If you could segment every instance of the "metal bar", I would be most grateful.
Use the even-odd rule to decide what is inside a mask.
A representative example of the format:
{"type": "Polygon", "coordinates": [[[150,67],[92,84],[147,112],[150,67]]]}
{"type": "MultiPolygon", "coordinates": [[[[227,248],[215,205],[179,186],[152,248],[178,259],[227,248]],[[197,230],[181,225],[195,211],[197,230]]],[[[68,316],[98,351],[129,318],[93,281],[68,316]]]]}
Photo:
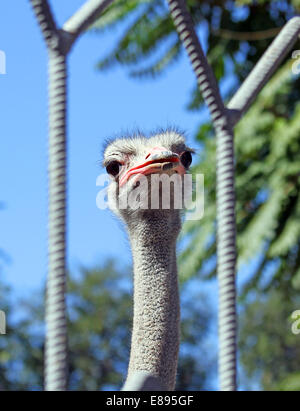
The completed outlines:
{"type": "Polygon", "coordinates": [[[79,36],[81,32],[91,24],[111,1],[104,1],[92,0],[85,4],[65,25],[63,30],[57,29],[50,7],[47,0],[30,0],[48,48],[49,58],[49,157],[48,176],[49,180],[48,219],[48,270],[46,308],[46,339],[45,362],[45,389],[52,391],[67,390],[67,327],[65,294],[66,289],[66,193],[67,177],[66,173],[67,161],[66,140],[67,76],[67,68],[66,57],[75,39],[79,36]]]}
{"type": "Polygon", "coordinates": [[[168,0],[170,11],[178,34],[189,56],[192,66],[197,78],[199,88],[204,99],[209,108],[214,125],[218,125],[220,118],[224,123],[223,119],[225,110],[224,106],[213,71],[208,63],[203,51],[197,35],[195,31],[192,19],[186,7],[184,0],[168,0]]]}
{"type": "Polygon", "coordinates": [[[66,158],[66,57],[61,48],[62,44],[62,38],[56,27],[48,2],[44,0],[30,0],[48,47],[49,59],[49,148],[48,171],[48,271],[46,295],[46,337],[45,360],[45,389],[50,391],[57,390],[66,390],[67,386],[67,326],[65,293],[66,287],[66,158]]]}
{"type": "Polygon", "coordinates": [[[239,121],[242,116],[248,109],[253,101],[272,75],[289,52],[296,41],[300,33],[300,17],[295,17],[288,21],[260,59],[246,79],[232,98],[227,106],[230,111],[231,122],[233,126],[239,121]]]}
{"type": "Polygon", "coordinates": [[[49,155],[48,174],[49,184],[48,191],[49,195],[48,202],[48,269],[46,311],[46,324],[47,328],[46,337],[45,366],[45,389],[48,391],[67,390],[67,327],[65,294],[66,290],[66,187],[67,181],[66,168],[67,164],[66,139],[66,104],[67,72],[65,55],[57,51],[49,50],[49,155]]]}
{"type": "Polygon", "coordinates": [[[236,343],[237,339],[236,300],[236,281],[235,277],[236,269],[236,232],[235,209],[235,197],[234,176],[235,172],[234,161],[234,138],[232,130],[225,128],[217,128],[216,133],[217,149],[216,158],[217,188],[216,186],[217,198],[217,264],[219,301],[218,314],[219,342],[219,362],[218,360],[220,390],[225,391],[235,391],[237,388],[237,350],[236,343]]]}
{"type": "Polygon", "coordinates": [[[63,26],[63,30],[77,37],[82,32],[90,26],[96,19],[114,0],[91,0],[86,3],[68,20],[67,20],[63,26]]]}
{"type": "Polygon", "coordinates": [[[236,255],[235,214],[234,166],[233,132],[228,120],[227,113],[220,95],[216,80],[211,68],[208,63],[196,34],[191,16],[188,11],[184,0],[168,0],[170,11],[179,36],[187,52],[197,78],[199,88],[209,109],[216,134],[217,148],[217,237],[219,296],[219,374],[221,390],[236,390],[236,297],[235,274],[236,255]]]}
{"type": "Polygon", "coordinates": [[[40,27],[43,35],[46,42],[47,46],[51,48],[56,46],[55,42],[58,42],[58,36],[56,24],[51,9],[47,0],[30,0],[32,7],[40,27]]]}

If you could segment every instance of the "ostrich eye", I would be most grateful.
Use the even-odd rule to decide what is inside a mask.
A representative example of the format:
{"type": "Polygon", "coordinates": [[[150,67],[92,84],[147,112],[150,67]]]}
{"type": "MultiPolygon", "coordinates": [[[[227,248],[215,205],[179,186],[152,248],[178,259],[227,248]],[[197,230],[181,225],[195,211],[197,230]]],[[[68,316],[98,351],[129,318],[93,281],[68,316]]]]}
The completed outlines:
{"type": "Polygon", "coordinates": [[[108,174],[113,175],[111,176],[115,177],[119,174],[122,164],[119,162],[115,160],[113,161],[112,161],[106,166],[106,170],[108,174]]]}
{"type": "Polygon", "coordinates": [[[190,152],[188,151],[186,151],[181,154],[180,159],[182,164],[185,168],[189,168],[190,164],[191,166],[192,160],[192,156],[190,152]]]}

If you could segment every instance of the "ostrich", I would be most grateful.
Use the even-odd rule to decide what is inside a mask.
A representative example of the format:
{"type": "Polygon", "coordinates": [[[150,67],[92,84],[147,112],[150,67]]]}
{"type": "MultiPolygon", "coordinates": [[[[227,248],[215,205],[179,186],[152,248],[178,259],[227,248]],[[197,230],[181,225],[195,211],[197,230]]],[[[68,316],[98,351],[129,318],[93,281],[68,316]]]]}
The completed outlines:
{"type": "MultiPolygon", "coordinates": [[[[151,178],[155,173],[159,178],[163,173],[171,176],[175,174],[183,181],[182,177],[188,169],[192,161],[192,149],[186,146],[184,137],[178,132],[169,130],[147,137],[139,135],[128,138],[117,139],[108,144],[104,152],[104,159],[103,164],[111,178],[111,182],[108,188],[108,198],[109,206],[126,225],[132,250],[133,260],[134,286],[134,306],[133,325],[130,356],[127,380],[123,390],[133,390],[138,386],[136,376],[147,375],[151,377],[144,386],[144,390],[159,389],[174,390],[175,384],[179,343],[179,300],[176,255],[176,241],[181,228],[181,221],[180,210],[172,206],[168,209],[164,209],[160,202],[159,207],[152,209],[152,207],[133,209],[129,206],[121,209],[118,202],[124,195],[128,197],[133,190],[138,188],[140,179],[145,178],[149,184],[141,195],[145,197],[150,196],[153,185],[151,178]]],[[[171,204],[176,187],[171,192],[171,204]]],[[[158,192],[161,198],[162,189],[160,184],[158,192]]],[[[181,186],[180,193],[181,197],[183,191],[181,186]]]]}

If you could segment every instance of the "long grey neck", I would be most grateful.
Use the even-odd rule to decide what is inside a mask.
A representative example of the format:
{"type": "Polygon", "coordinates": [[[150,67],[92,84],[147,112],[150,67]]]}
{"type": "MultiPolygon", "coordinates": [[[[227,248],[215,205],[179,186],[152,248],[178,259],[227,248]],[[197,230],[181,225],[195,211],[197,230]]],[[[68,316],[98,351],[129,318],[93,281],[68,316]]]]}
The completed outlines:
{"type": "Polygon", "coordinates": [[[176,242],[180,227],[180,220],[178,212],[168,210],[168,212],[158,211],[150,216],[146,214],[140,214],[138,220],[128,225],[129,235],[133,254],[134,276],[134,315],[131,350],[128,374],[128,378],[136,371],[147,371],[153,375],[158,376],[167,390],[174,390],[175,384],[179,343],[179,300],[176,255],[176,242]]]}

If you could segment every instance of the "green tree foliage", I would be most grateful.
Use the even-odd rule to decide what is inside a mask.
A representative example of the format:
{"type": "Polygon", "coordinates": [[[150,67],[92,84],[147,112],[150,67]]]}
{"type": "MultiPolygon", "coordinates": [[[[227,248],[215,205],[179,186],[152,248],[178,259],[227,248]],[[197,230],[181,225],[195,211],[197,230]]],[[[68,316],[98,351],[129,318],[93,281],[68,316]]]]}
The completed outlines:
{"type": "MultiPolygon", "coordinates": [[[[195,25],[204,28],[207,35],[208,57],[218,78],[224,77],[225,69],[225,58],[230,60],[234,66],[234,70],[240,80],[244,78],[275,35],[279,32],[279,28],[300,9],[300,0],[286,1],[251,1],[243,0],[235,1],[231,0],[227,1],[214,0],[208,1],[188,0],[187,4],[192,15],[195,25]]],[[[166,68],[177,60],[183,50],[172,23],[166,1],[162,0],[116,0],[93,26],[92,29],[98,32],[108,29],[114,28],[121,23],[123,29],[113,48],[99,61],[98,69],[107,69],[119,63],[129,69],[129,74],[133,76],[155,76],[163,73],[166,68]]]]}
{"type": "MultiPolygon", "coordinates": [[[[69,369],[69,390],[119,390],[126,376],[129,356],[132,321],[132,304],[131,279],[128,270],[121,272],[112,261],[108,261],[102,267],[93,269],[82,268],[77,276],[72,277],[69,281],[67,298],[68,302],[69,369]]],[[[44,317],[44,293],[38,293],[14,307],[8,301],[2,309],[8,314],[8,325],[7,336],[0,336],[0,390],[40,390],[43,386],[44,317]]],[[[211,315],[205,298],[200,294],[189,289],[182,289],[182,339],[177,382],[177,388],[183,390],[208,388],[210,376],[215,365],[215,356],[202,345],[209,331],[211,315]]]]}
{"type": "Polygon", "coordinates": [[[300,307],[300,299],[298,295],[290,289],[283,289],[281,290],[273,290],[265,296],[261,296],[253,302],[247,306],[240,319],[240,354],[241,362],[248,378],[248,385],[253,388],[253,382],[256,389],[258,385],[265,390],[300,390],[300,353],[299,334],[294,334],[291,329],[292,323],[291,314],[295,311],[295,307],[300,307]]]}
{"type": "Polygon", "coordinates": [[[82,269],[79,277],[70,281],[68,298],[69,310],[70,382],[70,389],[95,390],[106,386],[116,388],[120,387],[123,378],[126,374],[126,365],[129,355],[132,299],[128,285],[128,273],[122,273],[115,268],[113,262],[109,262],[101,269],[90,270],[82,269]]]}
{"type": "MultiPolygon", "coordinates": [[[[12,295],[11,291],[8,287],[1,284],[0,289],[1,310],[4,311],[6,318],[6,335],[0,335],[0,390],[26,390],[29,386],[33,387],[39,383],[42,370],[42,352],[41,347],[42,341],[40,337],[36,340],[36,332],[32,328],[31,320],[30,316],[23,316],[25,306],[22,303],[18,304],[12,302],[12,295]],[[30,367],[27,366],[27,361],[30,357],[30,367]]],[[[31,301],[32,307],[34,307],[34,297],[31,301]]]]}

